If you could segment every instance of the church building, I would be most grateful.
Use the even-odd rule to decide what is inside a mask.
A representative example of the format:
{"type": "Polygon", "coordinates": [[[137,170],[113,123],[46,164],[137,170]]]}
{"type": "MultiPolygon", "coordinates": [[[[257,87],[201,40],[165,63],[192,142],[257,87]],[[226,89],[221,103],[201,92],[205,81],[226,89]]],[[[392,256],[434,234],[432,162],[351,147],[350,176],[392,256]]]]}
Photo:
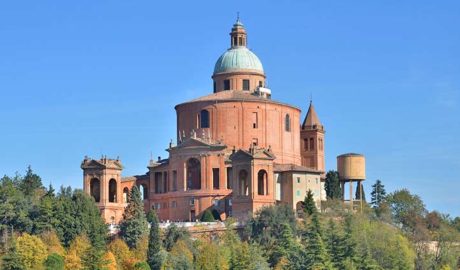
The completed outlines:
{"type": "Polygon", "coordinates": [[[135,185],[140,188],[146,212],[154,207],[161,221],[196,221],[208,209],[219,215],[222,220],[230,216],[243,220],[263,207],[278,204],[287,204],[297,211],[301,210],[301,204],[308,190],[312,191],[318,207],[325,197],[324,186],[321,181],[325,171],[324,139],[325,131],[311,101],[305,120],[301,120],[301,111],[298,107],[272,99],[272,92],[266,85],[266,76],[261,61],[247,46],[247,33],[239,18],[232,27],[230,35],[230,47],[217,59],[212,76],[214,90],[208,95],[175,105],[177,120],[177,142],[168,146],[168,159],[150,160],[147,174],[122,177],[123,166],[121,160],[104,157],[98,160],[85,157],[81,165],[83,172],[84,191],[93,197],[107,223],[117,223],[121,220],[130,189],[135,185]]]}

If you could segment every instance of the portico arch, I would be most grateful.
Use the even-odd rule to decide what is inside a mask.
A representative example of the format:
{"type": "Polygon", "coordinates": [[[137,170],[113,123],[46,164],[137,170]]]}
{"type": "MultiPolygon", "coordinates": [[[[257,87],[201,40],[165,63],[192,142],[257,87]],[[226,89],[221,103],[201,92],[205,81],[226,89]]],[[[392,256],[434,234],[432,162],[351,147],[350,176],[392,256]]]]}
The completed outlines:
{"type": "Polygon", "coordinates": [[[90,181],[90,195],[94,198],[96,202],[100,202],[100,180],[97,178],[92,178],[90,181]]]}
{"type": "Polygon", "coordinates": [[[258,195],[268,195],[268,175],[266,171],[264,170],[260,170],[258,173],[258,195]]]}
{"type": "Polygon", "coordinates": [[[187,190],[201,189],[201,164],[199,160],[195,158],[190,158],[187,162],[186,166],[187,186],[187,190]]]}
{"type": "Polygon", "coordinates": [[[109,202],[115,203],[116,201],[117,203],[117,184],[116,180],[112,178],[112,179],[109,180],[109,202]]]}
{"type": "Polygon", "coordinates": [[[238,180],[239,195],[244,196],[249,196],[249,190],[248,179],[248,175],[247,171],[243,169],[244,170],[240,170],[238,180]]]}

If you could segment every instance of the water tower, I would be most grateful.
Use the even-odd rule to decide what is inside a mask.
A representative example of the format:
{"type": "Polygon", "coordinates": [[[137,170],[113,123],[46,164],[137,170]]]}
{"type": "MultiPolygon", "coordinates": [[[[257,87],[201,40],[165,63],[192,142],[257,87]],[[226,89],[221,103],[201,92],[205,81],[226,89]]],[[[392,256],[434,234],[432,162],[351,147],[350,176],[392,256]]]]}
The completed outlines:
{"type": "Polygon", "coordinates": [[[363,204],[363,199],[362,181],[364,181],[366,177],[365,174],[365,159],[364,155],[360,154],[352,153],[348,153],[337,156],[337,168],[341,185],[342,195],[342,199],[344,202],[349,201],[350,207],[353,211],[354,203],[355,201],[359,202],[359,206],[362,212],[363,204]],[[345,187],[348,182],[349,186],[349,200],[345,200],[345,187]],[[353,197],[353,191],[354,181],[357,185],[357,196],[359,193],[359,196],[353,197]]]}

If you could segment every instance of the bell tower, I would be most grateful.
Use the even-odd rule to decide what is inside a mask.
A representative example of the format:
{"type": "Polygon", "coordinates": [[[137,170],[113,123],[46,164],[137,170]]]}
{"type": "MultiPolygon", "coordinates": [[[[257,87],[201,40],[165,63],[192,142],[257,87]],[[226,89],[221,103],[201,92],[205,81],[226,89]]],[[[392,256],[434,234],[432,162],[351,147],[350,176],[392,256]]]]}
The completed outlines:
{"type": "Polygon", "coordinates": [[[324,141],[324,137],[325,131],[314,108],[312,101],[310,101],[310,105],[306,116],[301,128],[301,132],[300,136],[301,142],[301,153],[302,165],[309,168],[324,172],[325,168],[324,141]]]}
{"type": "Polygon", "coordinates": [[[100,210],[102,217],[109,223],[117,223],[121,220],[124,209],[124,205],[122,200],[121,179],[121,172],[123,168],[119,159],[109,159],[105,156],[102,156],[100,160],[96,160],[86,157],[82,162],[81,167],[83,171],[84,192],[94,198],[95,201],[100,210]]]}

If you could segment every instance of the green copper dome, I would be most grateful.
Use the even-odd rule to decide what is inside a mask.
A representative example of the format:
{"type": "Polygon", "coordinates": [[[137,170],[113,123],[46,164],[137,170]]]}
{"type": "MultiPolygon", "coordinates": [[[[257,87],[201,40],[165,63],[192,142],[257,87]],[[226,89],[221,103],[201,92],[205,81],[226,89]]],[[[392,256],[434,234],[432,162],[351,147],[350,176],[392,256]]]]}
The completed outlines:
{"type": "Polygon", "coordinates": [[[254,70],[259,72],[264,73],[262,64],[257,56],[247,48],[243,46],[232,47],[220,56],[215,65],[214,74],[219,73],[240,70],[254,70]]]}

